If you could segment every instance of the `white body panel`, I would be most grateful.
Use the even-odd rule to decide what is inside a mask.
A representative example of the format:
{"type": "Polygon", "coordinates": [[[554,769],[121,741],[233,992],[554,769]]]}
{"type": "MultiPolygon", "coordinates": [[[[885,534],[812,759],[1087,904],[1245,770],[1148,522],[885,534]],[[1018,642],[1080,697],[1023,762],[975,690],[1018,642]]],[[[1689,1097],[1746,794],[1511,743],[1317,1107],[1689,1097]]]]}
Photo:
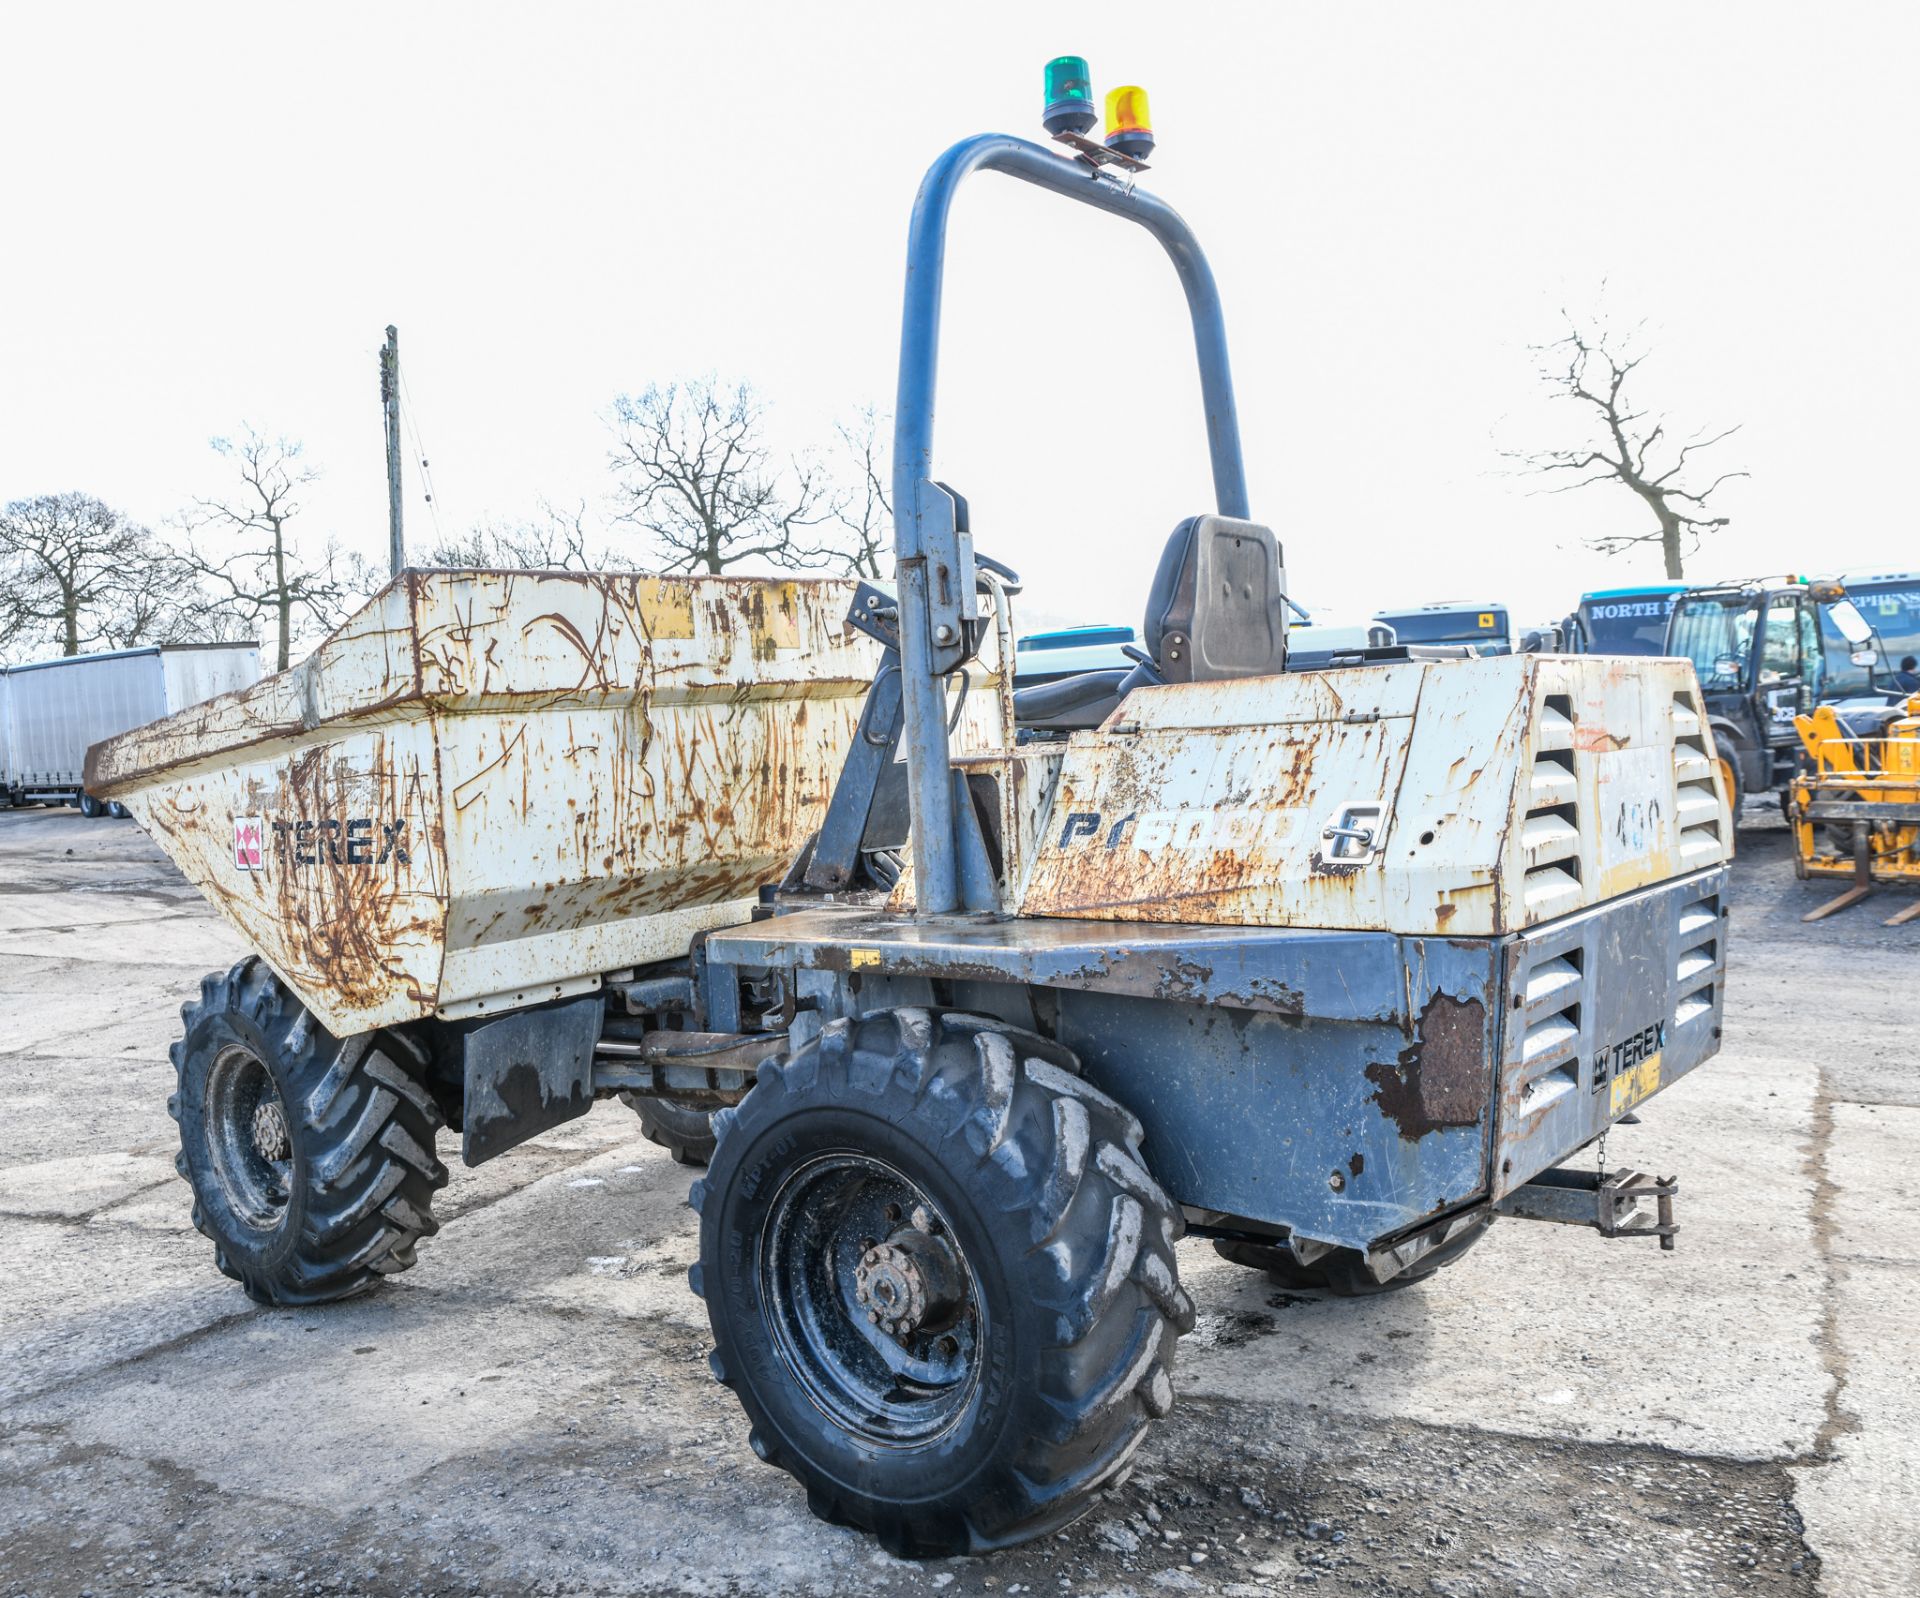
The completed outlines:
{"type": "Polygon", "coordinates": [[[1027,915],[1477,936],[1517,931],[1728,858],[1731,826],[1691,668],[1683,662],[1580,657],[1510,656],[1389,665],[1137,690],[1099,730],[1070,738],[1019,910],[1027,915]]]}

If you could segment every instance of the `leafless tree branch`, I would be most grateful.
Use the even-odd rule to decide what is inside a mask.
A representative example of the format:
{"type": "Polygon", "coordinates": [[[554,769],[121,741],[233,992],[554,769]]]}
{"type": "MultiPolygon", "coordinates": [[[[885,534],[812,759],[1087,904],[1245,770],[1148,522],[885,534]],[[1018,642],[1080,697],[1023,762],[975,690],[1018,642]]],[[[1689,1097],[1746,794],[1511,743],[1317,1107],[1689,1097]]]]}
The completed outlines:
{"type": "Polygon", "coordinates": [[[1660,543],[1669,579],[1682,578],[1685,557],[1698,549],[1702,535],[1728,525],[1730,517],[1706,515],[1708,498],[1725,483],[1750,475],[1743,470],[1725,471],[1701,488],[1688,488],[1681,479],[1694,456],[1739,432],[1739,423],[1716,431],[1700,430],[1671,453],[1667,420],[1635,407],[1627,395],[1628,383],[1649,355],[1634,345],[1645,324],[1619,334],[1601,321],[1588,327],[1563,310],[1567,332],[1547,344],[1534,346],[1541,381],[1556,398],[1573,402],[1579,413],[1581,429],[1601,441],[1541,450],[1501,450],[1518,475],[1544,477],[1566,472],[1581,474],[1577,481],[1552,483],[1533,490],[1542,494],[1562,493],[1610,482],[1629,488],[1650,512],[1656,525],[1644,532],[1600,535],[1590,542],[1603,553],[1618,553],[1639,543],[1660,543]]]}
{"type": "Polygon", "coordinates": [[[852,418],[836,424],[839,457],[853,481],[836,494],[832,513],[842,536],[821,550],[823,558],[841,562],[852,575],[872,579],[881,577],[892,535],[893,507],[888,482],[890,474],[887,432],[890,420],[869,403],[856,411],[852,418]]]}
{"type": "Polygon", "coordinates": [[[788,567],[806,565],[814,552],[804,536],[834,515],[834,497],[818,462],[802,455],[777,464],[765,437],[766,405],[746,382],[722,383],[710,376],[649,387],[637,395],[618,395],[611,420],[616,443],[610,457],[624,503],[619,518],[644,532],[663,554],[666,571],[718,573],[755,557],[788,567]]]}
{"type": "Polygon", "coordinates": [[[249,628],[271,627],[278,671],[290,666],[295,638],[334,627],[378,578],[364,564],[347,557],[331,539],[310,557],[296,543],[288,525],[300,514],[300,492],[319,478],[318,470],[304,462],[298,441],[264,435],[248,427],[238,439],[216,438],[211,447],[233,466],[238,483],[226,496],[197,498],[182,519],[189,538],[181,557],[197,581],[209,588],[212,605],[233,615],[249,628]]]}
{"type": "Polygon", "coordinates": [[[423,553],[421,563],[426,566],[475,569],[507,569],[588,571],[605,564],[598,552],[601,540],[590,531],[588,510],[583,499],[567,509],[542,500],[533,516],[514,521],[496,520],[476,524],[466,535],[444,539],[423,553]]]}
{"type": "Polygon", "coordinates": [[[77,492],[12,501],[0,514],[0,652],[55,647],[68,656],[92,648],[120,648],[139,643],[172,641],[203,630],[191,599],[192,580],[148,529],[96,498],[77,492]]]}

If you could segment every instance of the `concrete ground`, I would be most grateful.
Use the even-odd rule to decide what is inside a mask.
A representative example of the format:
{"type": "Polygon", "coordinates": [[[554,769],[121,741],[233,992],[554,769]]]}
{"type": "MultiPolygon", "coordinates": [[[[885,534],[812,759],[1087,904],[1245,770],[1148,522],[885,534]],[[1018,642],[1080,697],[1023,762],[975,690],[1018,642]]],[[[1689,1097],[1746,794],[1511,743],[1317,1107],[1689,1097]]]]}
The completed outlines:
{"type": "Polygon", "coordinates": [[[1180,1262],[1203,1318],[1181,1350],[1179,1406],[1142,1449],[1133,1477],[1067,1532],[995,1559],[908,1564],[810,1518],[795,1483],[752,1460],[734,1400],[707,1378],[705,1317],[684,1282],[696,1246],[685,1172],[645,1141],[617,1102],[476,1172],[457,1168],[418,1268],[355,1302],[319,1311],[261,1311],[216,1272],[173,1170],[167,1047],[199,975],[243,951],[133,824],[36,809],[0,815],[0,1596],[152,1593],[1222,1593],[1232,1598],[1302,1585],[1380,1593],[1630,1595],[1920,1593],[1920,1119],[1920,924],[1889,931],[1872,904],[1809,928],[1797,916],[1829,891],[1796,884],[1779,822],[1751,814],[1735,874],[1735,942],[1723,1054],[1613,1135],[1614,1161],[1682,1175],[1678,1252],[1511,1222],[1434,1283],[1375,1302],[1283,1294],[1190,1241],[1180,1262]]]}

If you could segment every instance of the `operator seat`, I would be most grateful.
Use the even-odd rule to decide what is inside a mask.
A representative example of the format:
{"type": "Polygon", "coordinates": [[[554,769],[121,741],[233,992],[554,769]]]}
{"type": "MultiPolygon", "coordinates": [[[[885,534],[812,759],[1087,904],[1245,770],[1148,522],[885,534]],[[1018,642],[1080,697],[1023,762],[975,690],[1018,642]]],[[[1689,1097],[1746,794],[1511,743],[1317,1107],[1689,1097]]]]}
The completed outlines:
{"type": "Polygon", "coordinates": [[[1098,727],[1134,688],[1170,682],[1214,681],[1284,672],[1286,655],[1285,582],[1281,553],[1270,528],[1216,514],[1187,518],[1176,527],[1165,546],[1149,594],[1138,661],[1134,668],[1089,672],[1015,691],[1016,724],[1037,731],[1065,731],[1098,727]]]}

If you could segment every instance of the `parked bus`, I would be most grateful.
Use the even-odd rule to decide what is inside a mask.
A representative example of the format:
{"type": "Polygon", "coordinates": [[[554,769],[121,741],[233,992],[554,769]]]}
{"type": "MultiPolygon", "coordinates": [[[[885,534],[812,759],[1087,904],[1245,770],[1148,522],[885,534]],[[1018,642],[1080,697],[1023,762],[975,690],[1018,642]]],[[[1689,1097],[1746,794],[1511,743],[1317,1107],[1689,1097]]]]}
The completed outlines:
{"type": "Polygon", "coordinates": [[[1391,626],[1376,620],[1362,624],[1316,623],[1295,623],[1289,630],[1287,644],[1288,670],[1304,670],[1324,668],[1336,664],[1358,664],[1367,662],[1369,651],[1391,649],[1398,641],[1391,626]]]}
{"type": "Polygon", "coordinates": [[[1566,642],[1571,652],[1629,656],[1657,656],[1664,653],[1668,619],[1677,596],[1687,590],[1683,582],[1662,582],[1587,592],[1583,594],[1570,621],[1572,635],[1566,642]]]}
{"type": "Polygon", "coordinates": [[[1036,632],[1017,639],[1013,678],[1018,689],[1092,671],[1131,668],[1136,662],[1124,652],[1125,647],[1137,643],[1134,628],[1121,624],[1099,624],[1036,632]]]}
{"type": "Polygon", "coordinates": [[[1486,602],[1442,602],[1407,608],[1375,612],[1374,620],[1392,628],[1400,645],[1468,645],[1481,655],[1501,655],[1513,652],[1510,617],[1506,605],[1486,602]]]}

